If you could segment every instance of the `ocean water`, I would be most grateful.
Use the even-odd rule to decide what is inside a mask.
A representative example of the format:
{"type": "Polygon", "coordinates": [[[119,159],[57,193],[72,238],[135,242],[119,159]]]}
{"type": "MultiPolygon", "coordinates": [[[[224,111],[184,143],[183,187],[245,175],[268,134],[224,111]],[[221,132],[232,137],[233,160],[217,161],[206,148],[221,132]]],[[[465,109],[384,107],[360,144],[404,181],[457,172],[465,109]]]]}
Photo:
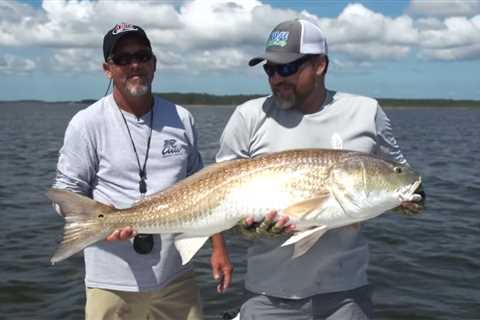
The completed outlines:
{"type": "MultiPolygon", "coordinates": [[[[369,277],[373,288],[376,319],[394,320],[399,319],[421,320],[480,319],[480,109],[458,108],[398,108],[385,110],[392,120],[398,141],[410,163],[423,175],[428,207],[422,216],[404,217],[394,214],[386,214],[365,223],[365,233],[371,247],[369,277]]],[[[82,257],[76,256],[54,266],[49,265],[49,259],[61,235],[63,222],[53,211],[45,194],[53,179],[58,153],[67,123],[74,113],[86,106],[55,103],[9,102],[0,104],[0,205],[1,211],[0,237],[0,319],[83,319],[84,291],[82,257]]],[[[223,295],[217,294],[210,272],[208,246],[202,249],[195,262],[204,301],[207,319],[221,319],[224,312],[235,310],[239,307],[244,296],[242,283],[245,266],[246,243],[235,232],[227,232],[227,239],[235,269],[233,289],[223,295]]],[[[207,164],[213,162],[221,131],[233,109],[229,106],[219,107],[198,106],[189,108],[195,116],[200,136],[200,149],[207,164]]]]}

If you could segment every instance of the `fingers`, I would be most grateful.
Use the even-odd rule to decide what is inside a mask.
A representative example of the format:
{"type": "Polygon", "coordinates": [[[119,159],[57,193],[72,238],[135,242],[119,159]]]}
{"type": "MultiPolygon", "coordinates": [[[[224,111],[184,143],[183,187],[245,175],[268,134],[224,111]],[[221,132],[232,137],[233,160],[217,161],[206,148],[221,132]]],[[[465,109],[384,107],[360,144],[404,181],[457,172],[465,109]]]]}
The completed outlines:
{"type": "Polygon", "coordinates": [[[223,271],[223,275],[224,275],[222,283],[221,292],[222,293],[226,291],[227,289],[231,287],[232,281],[233,268],[231,267],[229,268],[224,268],[223,271]]]}
{"type": "Polygon", "coordinates": [[[228,290],[227,289],[231,287],[232,279],[233,268],[229,267],[224,267],[222,270],[222,274],[218,274],[214,276],[215,280],[217,280],[217,288],[216,288],[218,293],[224,293],[228,290]]]}
{"type": "Polygon", "coordinates": [[[216,289],[218,293],[224,293],[227,289],[231,287],[232,280],[233,268],[228,257],[229,256],[223,256],[212,259],[212,272],[213,278],[217,281],[217,285],[216,289]]]}
{"type": "Polygon", "coordinates": [[[255,222],[254,218],[252,216],[248,216],[250,217],[245,218],[243,224],[244,222],[244,224],[249,226],[254,224],[255,222]]]}
{"type": "Polygon", "coordinates": [[[289,218],[288,216],[284,216],[277,220],[276,222],[272,228],[272,231],[278,231],[276,232],[283,230],[287,225],[288,227],[289,218]]]}
{"type": "Polygon", "coordinates": [[[288,216],[283,216],[277,219],[278,215],[278,211],[271,211],[266,214],[264,219],[259,223],[255,222],[254,217],[250,216],[244,219],[239,225],[239,229],[242,235],[246,238],[251,240],[256,239],[262,236],[275,237],[285,234],[290,234],[294,232],[296,228],[295,224],[291,224],[288,216]]]}
{"type": "Polygon", "coordinates": [[[406,215],[413,215],[421,213],[424,209],[424,203],[422,202],[413,202],[407,201],[409,202],[404,202],[398,207],[394,209],[394,210],[406,215]]]}
{"type": "Polygon", "coordinates": [[[117,229],[105,239],[111,241],[128,240],[136,235],[137,233],[132,227],[128,226],[128,227],[117,229]]]}
{"type": "Polygon", "coordinates": [[[254,240],[258,238],[260,236],[256,233],[256,229],[255,222],[253,218],[254,217],[248,217],[244,219],[238,224],[238,229],[241,235],[245,238],[249,240],[254,240]]]}

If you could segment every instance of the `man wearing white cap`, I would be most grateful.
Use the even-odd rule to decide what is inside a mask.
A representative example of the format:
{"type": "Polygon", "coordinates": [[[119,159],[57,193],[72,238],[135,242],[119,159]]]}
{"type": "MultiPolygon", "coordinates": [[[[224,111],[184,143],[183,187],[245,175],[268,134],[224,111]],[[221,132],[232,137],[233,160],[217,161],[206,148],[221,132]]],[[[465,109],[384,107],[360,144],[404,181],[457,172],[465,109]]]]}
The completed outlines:
{"type": "MultiPolygon", "coordinates": [[[[329,63],[326,39],[319,27],[309,21],[297,19],[283,22],[274,28],[267,41],[264,55],[251,59],[250,66],[266,61],[263,67],[267,75],[273,95],[248,101],[236,108],[225,128],[221,138],[217,161],[254,157],[264,154],[297,148],[341,148],[371,153],[401,163],[406,163],[392,133],[390,122],[376,100],[368,98],[325,89],[325,78],[329,63]]],[[[367,243],[361,233],[361,227],[357,225],[330,230],[303,256],[292,259],[292,246],[280,247],[285,238],[268,239],[262,238],[252,242],[248,250],[247,271],[245,279],[245,287],[253,296],[242,305],[239,318],[243,320],[252,319],[329,319],[369,319],[372,315],[372,306],[367,279],[368,251],[367,243]]],[[[283,220],[271,223],[270,233],[281,231],[287,222],[283,220]]],[[[410,203],[411,210],[420,210],[422,205],[410,203]]]]}

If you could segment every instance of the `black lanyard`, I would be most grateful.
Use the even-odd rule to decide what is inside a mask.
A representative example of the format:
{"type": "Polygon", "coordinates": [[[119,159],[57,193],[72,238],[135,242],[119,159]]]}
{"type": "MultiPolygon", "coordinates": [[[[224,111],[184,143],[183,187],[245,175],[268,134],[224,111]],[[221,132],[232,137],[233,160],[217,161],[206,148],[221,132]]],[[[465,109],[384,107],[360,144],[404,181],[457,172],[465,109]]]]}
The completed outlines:
{"type": "Polygon", "coordinates": [[[146,164],[148,159],[153,126],[154,110],[153,105],[151,109],[150,120],[150,130],[147,142],[147,147],[144,162],[142,167],[140,164],[140,162],[136,147],[131,134],[127,121],[121,110],[119,109],[121,115],[125,124],[136,158],[138,166],[139,172],[139,179],[140,177],[139,186],[139,191],[142,197],[144,196],[147,191],[146,176],[146,164]]]}

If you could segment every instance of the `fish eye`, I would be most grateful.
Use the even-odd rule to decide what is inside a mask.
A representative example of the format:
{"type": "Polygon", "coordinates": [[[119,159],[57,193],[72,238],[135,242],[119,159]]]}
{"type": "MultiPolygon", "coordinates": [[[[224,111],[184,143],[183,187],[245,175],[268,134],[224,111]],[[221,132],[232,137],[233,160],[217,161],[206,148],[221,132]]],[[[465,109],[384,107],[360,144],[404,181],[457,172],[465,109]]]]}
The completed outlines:
{"type": "Polygon", "coordinates": [[[402,171],[403,171],[401,167],[394,167],[394,172],[397,173],[402,173],[402,171]]]}

